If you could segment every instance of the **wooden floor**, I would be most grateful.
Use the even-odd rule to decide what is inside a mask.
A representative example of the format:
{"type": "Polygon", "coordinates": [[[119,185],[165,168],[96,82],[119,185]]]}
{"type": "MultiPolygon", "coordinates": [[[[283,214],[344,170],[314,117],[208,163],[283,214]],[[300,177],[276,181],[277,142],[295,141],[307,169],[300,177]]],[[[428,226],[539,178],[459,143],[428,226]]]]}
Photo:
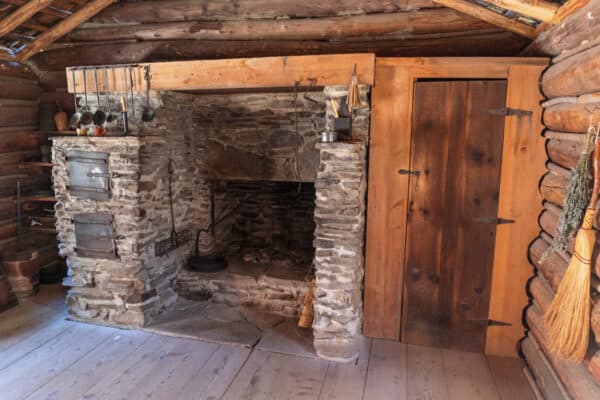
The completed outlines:
{"type": "Polygon", "coordinates": [[[487,399],[525,400],[534,398],[525,378],[520,360],[486,357],[481,355],[406,345],[395,342],[365,339],[360,357],[356,364],[341,364],[245,348],[163,336],[137,331],[129,331],[65,321],[64,291],[59,287],[44,286],[39,294],[0,315],[0,396],[1,400],[18,399],[170,399],[337,399],[341,400],[364,399],[372,400],[397,399],[487,399]]]}

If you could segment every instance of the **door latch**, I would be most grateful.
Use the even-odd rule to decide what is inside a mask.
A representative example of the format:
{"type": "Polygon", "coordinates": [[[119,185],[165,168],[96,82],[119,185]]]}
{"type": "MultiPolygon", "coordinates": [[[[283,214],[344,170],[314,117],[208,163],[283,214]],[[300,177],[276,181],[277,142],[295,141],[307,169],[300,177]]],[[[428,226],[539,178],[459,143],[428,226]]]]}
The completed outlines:
{"type": "Polygon", "coordinates": [[[512,326],[512,323],[496,320],[484,318],[480,319],[470,319],[467,321],[478,323],[484,323],[488,326],[512,326]]]}
{"type": "Polygon", "coordinates": [[[532,111],[512,108],[506,107],[502,107],[504,108],[496,108],[488,109],[488,113],[493,115],[508,116],[530,116],[533,114],[532,111]]]}
{"type": "Polygon", "coordinates": [[[401,169],[399,169],[398,172],[401,175],[407,175],[420,176],[421,172],[417,170],[401,169]]]}

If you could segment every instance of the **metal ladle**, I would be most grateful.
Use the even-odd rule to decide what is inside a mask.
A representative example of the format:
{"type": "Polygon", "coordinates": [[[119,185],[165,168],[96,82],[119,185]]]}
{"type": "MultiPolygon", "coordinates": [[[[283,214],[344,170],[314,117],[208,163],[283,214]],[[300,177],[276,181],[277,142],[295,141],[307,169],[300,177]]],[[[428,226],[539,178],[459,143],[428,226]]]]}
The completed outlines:
{"type": "Polygon", "coordinates": [[[80,121],[81,125],[87,125],[93,122],[93,120],[94,114],[90,111],[87,98],[87,83],[86,72],[84,68],[83,71],[84,91],[85,109],[81,116],[80,121]]]}
{"type": "Polygon", "coordinates": [[[110,99],[110,89],[108,75],[108,67],[104,67],[104,71],[106,86],[107,100],[107,104],[108,114],[106,120],[109,123],[111,123],[117,119],[117,116],[113,115],[112,113],[110,99]]]}
{"type": "Polygon", "coordinates": [[[76,129],[80,122],[82,114],[78,108],[78,104],[77,97],[75,79],[75,69],[73,68],[72,67],[71,71],[73,87],[73,91],[74,101],[75,111],[73,115],[71,117],[69,121],[69,125],[71,129],[76,129]]]}
{"type": "Polygon", "coordinates": [[[149,93],[150,89],[149,66],[146,66],[145,69],[146,92],[146,105],[143,110],[142,117],[142,121],[146,122],[150,122],[154,117],[154,110],[150,105],[150,95],[149,93]]]}
{"type": "Polygon", "coordinates": [[[94,114],[93,119],[94,124],[97,126],[101,126],[105,123],[107,119],[107,115],[101,108],[99,89],[97,74],[97,69],[95,66],[93,69],[93,73],[95,82],[95,86],[97,99],[98,107],[94,114]]]}

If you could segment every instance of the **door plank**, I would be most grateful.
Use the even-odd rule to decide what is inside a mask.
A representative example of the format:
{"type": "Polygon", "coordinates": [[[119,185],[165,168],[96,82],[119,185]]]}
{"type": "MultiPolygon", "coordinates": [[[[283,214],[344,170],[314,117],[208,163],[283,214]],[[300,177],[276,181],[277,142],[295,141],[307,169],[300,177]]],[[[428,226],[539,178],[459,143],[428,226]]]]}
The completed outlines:
{"type": "Polygon", "coordinates": [[[407,397],[407,372],[406,345],[395,341],[390,341],[378,339],[373,339],[363,399],[394,400],[405,400],[407,397]]]}
{"type": "Polygon", "coordinates": [[[400,336],[401,304],[408,197],[408,176],[396,173],[400,169],[408,169],[410,160],[410,118],[412,106],[412,80],[409,67],[378,67],[375,85],[372,92],[372,111],[370,136],[368,201],[367,209],[366,261],[363,315],[363,334],[370,337],[398,340],[400,336]]]}
{"type": "Polygon", "coordinates": [[[517,357],[517,342],[524,334],[522,323],[522,313],[529,300],[524,289],[533,272],[527,256],[529,244],[540,233],[537,219],[542,209],[542,199],[538,188],[540,180],[546,171],[545,164],[547,158],[544,139],[541,134],[543,129],[540,102],[542,98],[538,86],[538,79],[545,66],[516,65],[509,68],[506,106],[514,108],[532,111],[532,116],[524,117],[511,116],[505,119],[504,151],[500,188],[499,213],[502,217],[515,220],[513,224],[501,225],[497,227],[489,318],[510,323],[510,326],[493,326],[488,329],[486,343],[486,354],[504,356],[517,357]]]}
{"type": "Polygon", "coordinates": [[[411,156],[411,170],[421,172],[421,176],[410,176],[410,202],[407,229],[407,248],[402,337],[408,343],[484,352],[485,343],[497,212],[503,133],[503,117],[488,113],[489,109],[502,107],[505,100],[506,84],[502,81],[438,81],[416,83],[413,114],[413,136],[411,156]]]}

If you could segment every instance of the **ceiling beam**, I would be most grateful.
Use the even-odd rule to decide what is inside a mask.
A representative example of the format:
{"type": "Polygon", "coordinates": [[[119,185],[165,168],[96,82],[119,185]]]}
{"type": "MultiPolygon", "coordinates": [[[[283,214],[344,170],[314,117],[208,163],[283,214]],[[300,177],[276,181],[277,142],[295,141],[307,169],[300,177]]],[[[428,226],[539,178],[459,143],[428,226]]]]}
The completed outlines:
{"type": "Polygon", "coordinates": [[[46,31],[41,34],[18,55],[18,60],[22,62],[27,60],[32,56],[43,50],[56,40],[68,33],[87,20],[114,2],[114,0],[93,0],[88,3],[70,16],[59,22],[46,31]]]}
{"type": "Polygon", "coordinates": [[[5,17],[0,22],[0,37],[5,36],[5,35],[24,23],[30,18],[44,8],[51,4],[53,0],[33,0],[26,3],[5,17]]]}
{"type": "Polygon", "coordinates": [[[507,10],[515,12],[525,16],[530,17],[543,22],[552,22],[560,6],[546,1],[534,1],[530,2],[519,0],[484,0],[487,2],[507,10]]]}
{"type": "Polygon", "coordinates": [[[464,0],[433,0],[436,3],[482,20],[506,30],[528,38],[533,39],[536,37],[536,32],[535,28],[515,20],[503,16],[477,4],[464,0]]]}
{"type": "MultiPolygon", "coordinates": [[[[62,18],[69,15],[69,12],[65,10],[58,9],[54,7],[48,7],[50,8],[45,8],[39,11],[41,13],[57,17],[62,18]]],[[[27,0],[1,0],[5,3],[20,6],[27,4],[27,0]]]]}

